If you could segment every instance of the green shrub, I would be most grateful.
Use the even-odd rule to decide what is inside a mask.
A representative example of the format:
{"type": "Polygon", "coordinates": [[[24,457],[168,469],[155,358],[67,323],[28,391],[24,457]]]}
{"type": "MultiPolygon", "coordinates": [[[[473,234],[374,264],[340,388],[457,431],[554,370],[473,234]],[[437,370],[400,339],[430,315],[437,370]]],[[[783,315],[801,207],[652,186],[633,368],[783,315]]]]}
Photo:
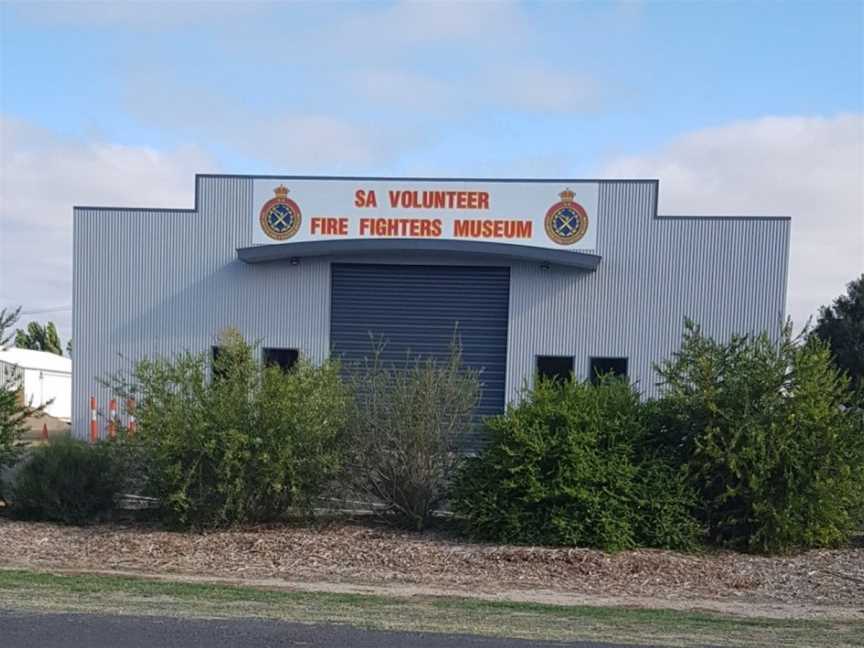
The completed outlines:
{"type": "Polygon", "coordinates": [[[119,491],[121,476],[112,461],[108,442],[90,445],[85,442],[65,437],[52,439],[47,445],[34,448],[16,474],[12,489],[12,512],[20,518],[44,520],[78,525],[99,520],[107,516],[112,510],[114,497],[119,491]]]}
{"type": "Polygon", "coordinates": [[[114,379],[116,389],[136,395],[138,428],[133,443],[142,449],[129,455],[147,472],[147,493],[161,500],[165,522],[180,527],[209,527],[276,519],[294,508],[311,512],[311,503],[340,469],[348,398],[336,364],[326,363],[318,368],[302,358],[288,373],[276,367],[263,367],[254,357],[253,350],[237,333],[227,333],[220,342],[220,353],[211,368],[208,356],[183,354],[171,359],[144,360],[136,363],[130,386],[114,379]]]}
{"type": "Polygon", "coordinates": [[[636,448],[637,471],[632,492],[636,504],[631,521],[637,546],[689,550],[696,549],[703,540],[703,530],[694,515],[698,500],[696,492],[687,481],[686,475],[680,468],[652,448],[636,448]]]}
{"type": "Polygon", "coordinates": [[[381,347],[375,349],[369,361],[351,367],[350,375],[353,403],[348,425],[349,451],[346,480],[355,493],[362,497],[372,509],[387,519],[405,527],[421,530],[430,522],[433,513],[446,497],[447,489],[459,461],[459,441],[473,426],[472,416],[481,394],[478,373],[463,367],[459,347],[455,342],[446,361],[407,358],[403,366],[387,364],[382,360],[381,347]]]}
{"type": "Polygon", "coordinates": [[[5,482],[4,475],[5,471],[13,466],[20,458],[24,444],[21,439],[27,429],[25,422],[30,413],[29,408],[21,403],[19,388],[17,382],[10,376],[0,376],[0,502],[5,502],[5,482]]]}
{"type": "Polygon", "coordinates": [[[587,382],[537,380],[534,389],[526,393],[521,403],[487,422],[492,443],[479,457],[468,461],[455,482],[453,509],[464,516],[469,533],[478,538],[500,542],[584,546],[615,550],[641,545],[686,548],[695,544],[699,530],[689,513],[693,497],[674,468],[651,452],[640,458],[637,452],[645,437],[644,415],[637,392],[623,380],[607,379],[595,386],[587,382]]]}
{"type": "MultiPolygon", "coordinates": [[[[22,381],[23,371],[7,366],[0,366],[0,502],[5,502],[4,488],[8,470],[19,461],[25,444],[21,439],[28,429],[27,419],[43,412],[46,405],[32,407],[24,401],[22,381]]],[[[19,318],[21,307],[12,310],[0,309],[0,348],[4,348],[12,339],[14,328],[19,318]]]]}
{"type": "Polygon", "coordinates": [[[659,445],[683,465],[691,484],[700,492],[699,513],[714,543],[760,551],[782,551],[798,547],[832,546],[846,541],[861,522],[864,499],[864,418],[860,407],[847,407],[852,398],[847,381],[832,365],[829,348],[815,337],[802,344],[792,338],[789,326],[776,343],[765,336],[735,336],[727,343],[719,343],[702,334],[696,325],[688,323],[680,353],[658,368],[665,393],[655,406],[652,426],[659,445]]]}

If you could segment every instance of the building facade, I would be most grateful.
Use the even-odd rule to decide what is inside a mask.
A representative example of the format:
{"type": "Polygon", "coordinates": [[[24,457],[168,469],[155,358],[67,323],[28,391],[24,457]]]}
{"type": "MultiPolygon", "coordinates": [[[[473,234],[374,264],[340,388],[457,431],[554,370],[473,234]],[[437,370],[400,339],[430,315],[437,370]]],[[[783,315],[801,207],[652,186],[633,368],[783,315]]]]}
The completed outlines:
{"type": "Polygon", "coordinates": [[[654,365],[679,347],[686,317],[698,322],[708,334],[722,339],[734,333],[779,332],[784,318],[790,223],[787,218],[659,216],[657,180],[505,180],[386,178],[331,178],[198,175],[193,209],[74,208],[73,431],[86,437],[91,395],[104,410],[110,396],[98,380],[129,368],[134,359],[181,352],[211,352],[220,331],[235,326],[268,357],[289,364],[299,353],[319,362],[332,353],[349,361],[368,356],[374,342],[384,341],[386,357],[395,361],[416,355],[445,353],[455,335],[461,343],[466,364],[481,370],[483,415],[502,410],[538,372],[569,372],[586,379],[599,369],[626,373],[647,397],[657,393],[654,365]]]}

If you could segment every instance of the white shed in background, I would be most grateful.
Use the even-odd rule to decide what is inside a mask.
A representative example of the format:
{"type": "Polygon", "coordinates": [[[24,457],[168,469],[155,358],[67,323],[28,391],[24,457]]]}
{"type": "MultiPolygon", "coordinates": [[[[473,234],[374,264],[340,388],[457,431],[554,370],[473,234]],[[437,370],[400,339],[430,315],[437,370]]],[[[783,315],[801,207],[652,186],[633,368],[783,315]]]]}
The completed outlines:
{"type": "Polygon", "coordinates": [[[71,393],[72,363],[69,358],[51,353],[17,348],[0,349],[0,374],[6,375],[10,373],[17,374],[23,378],[24,399],[32,406],[39,406],[52,401],[46,408],[46,413],[53,417],[67,421],[71,420],[71,393]]]}

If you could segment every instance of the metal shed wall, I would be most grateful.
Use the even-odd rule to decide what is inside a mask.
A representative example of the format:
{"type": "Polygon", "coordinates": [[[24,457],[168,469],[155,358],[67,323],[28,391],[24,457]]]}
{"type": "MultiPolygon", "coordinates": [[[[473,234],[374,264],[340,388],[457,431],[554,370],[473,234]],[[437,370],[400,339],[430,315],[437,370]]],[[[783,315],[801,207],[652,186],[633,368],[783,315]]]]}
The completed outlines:
{"type": "Polygon", "coordinates": [[[168,356],[184,350],[207,352],[221,329],[236,325],[249,339],[261,341],[264,346],[298,348],[315,361],[326,357],[329,347],[329,268],[327,263],[248,265],[236,259],[236,247],[252,244],[248,218],[252,186],[251,179],[197,178],[197,210],[75,209],[74,220],[73,334],[76,346],[73,367],[73,431],[80,436],[86,436],[89,395],[96,395],[100,410],[106,410],[110,394],[96,379],[130,368],[135,359],[160,355],[168,356]]]}
{"type": "Polygon", "coordinates": [[[533,372],[536,355],[574,355],[576,376],[588,379],[590,357],[628,357],[628,375],[646,396],[657,395],[656,375],[652,364],[669,357],[680,345],[685,319],[689,318],[700,324],[706,332],[722,340],[734,333],[767,331],[777,336],[784,320],[789,233],[789,219],[724,217],[656,217],[657,184],[652,182],[612,182],[601,185],[599,207],[598,253],[604,258],[594,273],[583,273],[529,264],[515,264],[511,270],[510,342],[508,349],[508,396],[513,399],[533,372]]]}
{"type": "MultiPolygon", "coordinates": [[[[264,346],[297,348],[314,360],[322,360],[330,350],[330,258],[304,259],[298,266],[280,262],[247,265],[237,259],[237,248],[251,246],[252,177],[197,176],[195,209],[163,210],[81,207],[74,209],[73,336],[76,342],[73,369],[73,431],[86,436],[89,395],[96,395],[102,410],[111,396],[96,380],[128,368],[136,358],[172,354],[182,350],[207,351],[221,329],[232,325],[264,346]]],[[[678,346],[685,316],[697,320],[709,333],[722,338],[734,332],[767,330],[776,335],[783,320],[789,236],[788,219],[732,218],[669,218],[656,216],[657,182],[650,181],[600,181],[597,253],[604,258],[595,272],[525,263],[511,263],[506,395],[512,401],[533,371],[536,354],[574,355],[577,375],[587,378],[589,356],[627,356],[630,375],[647,395],[656,393],[652,363],[668,356],[678,346]]],[[[339,262],[416,263],[409,255],[335,260],[339,262]]],[[[423,258],[422,263],[458,263],[452,259],[423,258]]],[[[457,265],[483,265],[467,256],[457,265]]]]}

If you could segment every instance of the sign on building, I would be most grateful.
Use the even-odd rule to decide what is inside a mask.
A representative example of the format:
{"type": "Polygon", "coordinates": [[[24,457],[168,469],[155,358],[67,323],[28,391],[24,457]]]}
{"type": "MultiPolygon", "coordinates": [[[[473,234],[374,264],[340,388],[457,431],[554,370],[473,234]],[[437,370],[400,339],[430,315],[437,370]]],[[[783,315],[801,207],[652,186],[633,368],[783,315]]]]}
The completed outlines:
{"type": "Polygon", "coordinates": [[[282,244],[298,242],[362,239],[432,239],[489,242],[578,251],[595,249],[598,224],[598,184],[591,182],[504,182],[379,180],[273,179],[255,179],[251,220],[254,244],[282,244]]]}

